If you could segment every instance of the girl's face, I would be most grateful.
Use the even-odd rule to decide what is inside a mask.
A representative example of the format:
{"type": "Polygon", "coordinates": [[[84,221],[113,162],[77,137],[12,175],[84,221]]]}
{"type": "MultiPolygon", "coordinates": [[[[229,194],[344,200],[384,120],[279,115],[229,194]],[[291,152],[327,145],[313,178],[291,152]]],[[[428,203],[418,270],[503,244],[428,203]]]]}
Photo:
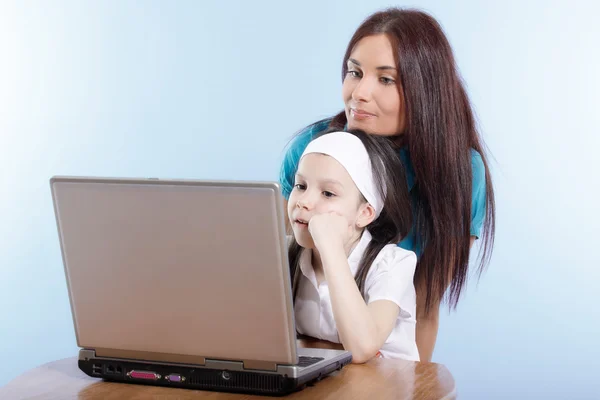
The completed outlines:
{"type": "Polygon", "coordinates": [[[330,156],[317,153],[309,153],[301,159],[295,178],[295,183],[288,202],[288,215],[294,234],[295,238],[299,245],[305,248],[314,248],[314,244],[308,230],[308,223],[313,216],[319,214],[334,212],[344,217],[352,228],[352,241],[360,237],[362,230],[373,218],[373,209],[365,200],[347,171],[337,160],[330,156]]]}
{"type": "Polygon", "coordinates": [[[348,71],[344,79],[342,92],[349,129],[359,129],[368,133],[387,136],[397,135],[403,132],[405,127],[405,106],[399,79],[399,75],[394,58],[394,50],[391,43],[385,34],[364,37],[356,44],[347,62],[348,71]]]}

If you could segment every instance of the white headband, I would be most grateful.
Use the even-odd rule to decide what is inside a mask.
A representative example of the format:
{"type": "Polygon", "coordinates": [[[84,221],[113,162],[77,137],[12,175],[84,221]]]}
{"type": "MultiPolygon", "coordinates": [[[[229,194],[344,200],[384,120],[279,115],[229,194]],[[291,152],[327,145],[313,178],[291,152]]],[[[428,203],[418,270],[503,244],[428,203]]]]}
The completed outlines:
{"type": "Polygon", "coordinates": [[[361,140],[356,136],[347,132],[333,132],[319,137],[310,142],[304,151],[301,158],[310,153],[318,153],[330,156],[337,160],[347,171],[361,193],[374,209],[377,217],[379,216],[383,208],[384,202],[380,195],[375,183],[371,161],[367,151],[361,140]]]}

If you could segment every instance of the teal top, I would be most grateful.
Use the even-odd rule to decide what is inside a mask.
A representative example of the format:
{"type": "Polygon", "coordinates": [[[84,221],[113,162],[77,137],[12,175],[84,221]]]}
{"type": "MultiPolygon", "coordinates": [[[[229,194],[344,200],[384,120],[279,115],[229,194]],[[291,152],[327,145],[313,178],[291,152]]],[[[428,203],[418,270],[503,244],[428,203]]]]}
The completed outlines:
{"type": "MultiPolygon", "coordinates": [[[[280,182],[283,196],[288,199],[293,188],[295,175],[299,162],[301,156],[308,144],[316,135],[328,128],[330,120],[325,120],[303,130],[291,143],[286,153],[281,166],[280,175],[280,182]]],[[[482,228],[485,215],[486,190],[485,169],[481,155],[475,150],[471,148],[472,175],[473,173],[472,188],[472,200],[470,232],[472,236],[479,238],[482,228]]],[[[402,147],[399,151],[399,155],[404,165],[408,187],[410,191],[415,183],[415,174],[408,150],[402,147]]],[[[405,249],[414,251],[419,256],[423,253],[416,242],[416,234],[414,224],[409,234],[397,245],[405,249]]]]}

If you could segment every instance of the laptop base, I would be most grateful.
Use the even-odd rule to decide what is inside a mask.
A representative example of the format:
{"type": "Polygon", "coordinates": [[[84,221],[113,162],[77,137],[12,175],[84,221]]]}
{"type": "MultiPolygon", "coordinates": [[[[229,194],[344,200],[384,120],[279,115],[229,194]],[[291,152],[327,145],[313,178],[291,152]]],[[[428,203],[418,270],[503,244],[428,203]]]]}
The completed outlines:
{"type": "Polygon", "coordinates": [[[216,369],[168,364],[148,363],[125,360],[94,358],[78,361],[79,368],[90,377],[99,378],[108,381],[200,390],[280,396],[300,390],[319,381],[331,373],[342,368],[351,362],[351,357],[342,360],[333,362],[324,368],[295,377],[273,373],[257,371],[238,371],[223,369],[216,369]]]}

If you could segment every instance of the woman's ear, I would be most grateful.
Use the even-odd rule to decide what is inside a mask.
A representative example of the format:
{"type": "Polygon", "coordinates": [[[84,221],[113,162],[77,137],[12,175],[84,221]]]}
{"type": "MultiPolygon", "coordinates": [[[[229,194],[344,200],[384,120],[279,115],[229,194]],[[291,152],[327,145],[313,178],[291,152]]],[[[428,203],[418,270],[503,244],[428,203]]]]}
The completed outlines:
{"type": "Polygon", "coordinates": [[[359,228],[364,228],[370,224],[374,220],[376,215],[375,211],[373,207],[370,203],[366,202],[361,204],[358,211],[358,215],[356,221],[356,226],[359,228]]]}

